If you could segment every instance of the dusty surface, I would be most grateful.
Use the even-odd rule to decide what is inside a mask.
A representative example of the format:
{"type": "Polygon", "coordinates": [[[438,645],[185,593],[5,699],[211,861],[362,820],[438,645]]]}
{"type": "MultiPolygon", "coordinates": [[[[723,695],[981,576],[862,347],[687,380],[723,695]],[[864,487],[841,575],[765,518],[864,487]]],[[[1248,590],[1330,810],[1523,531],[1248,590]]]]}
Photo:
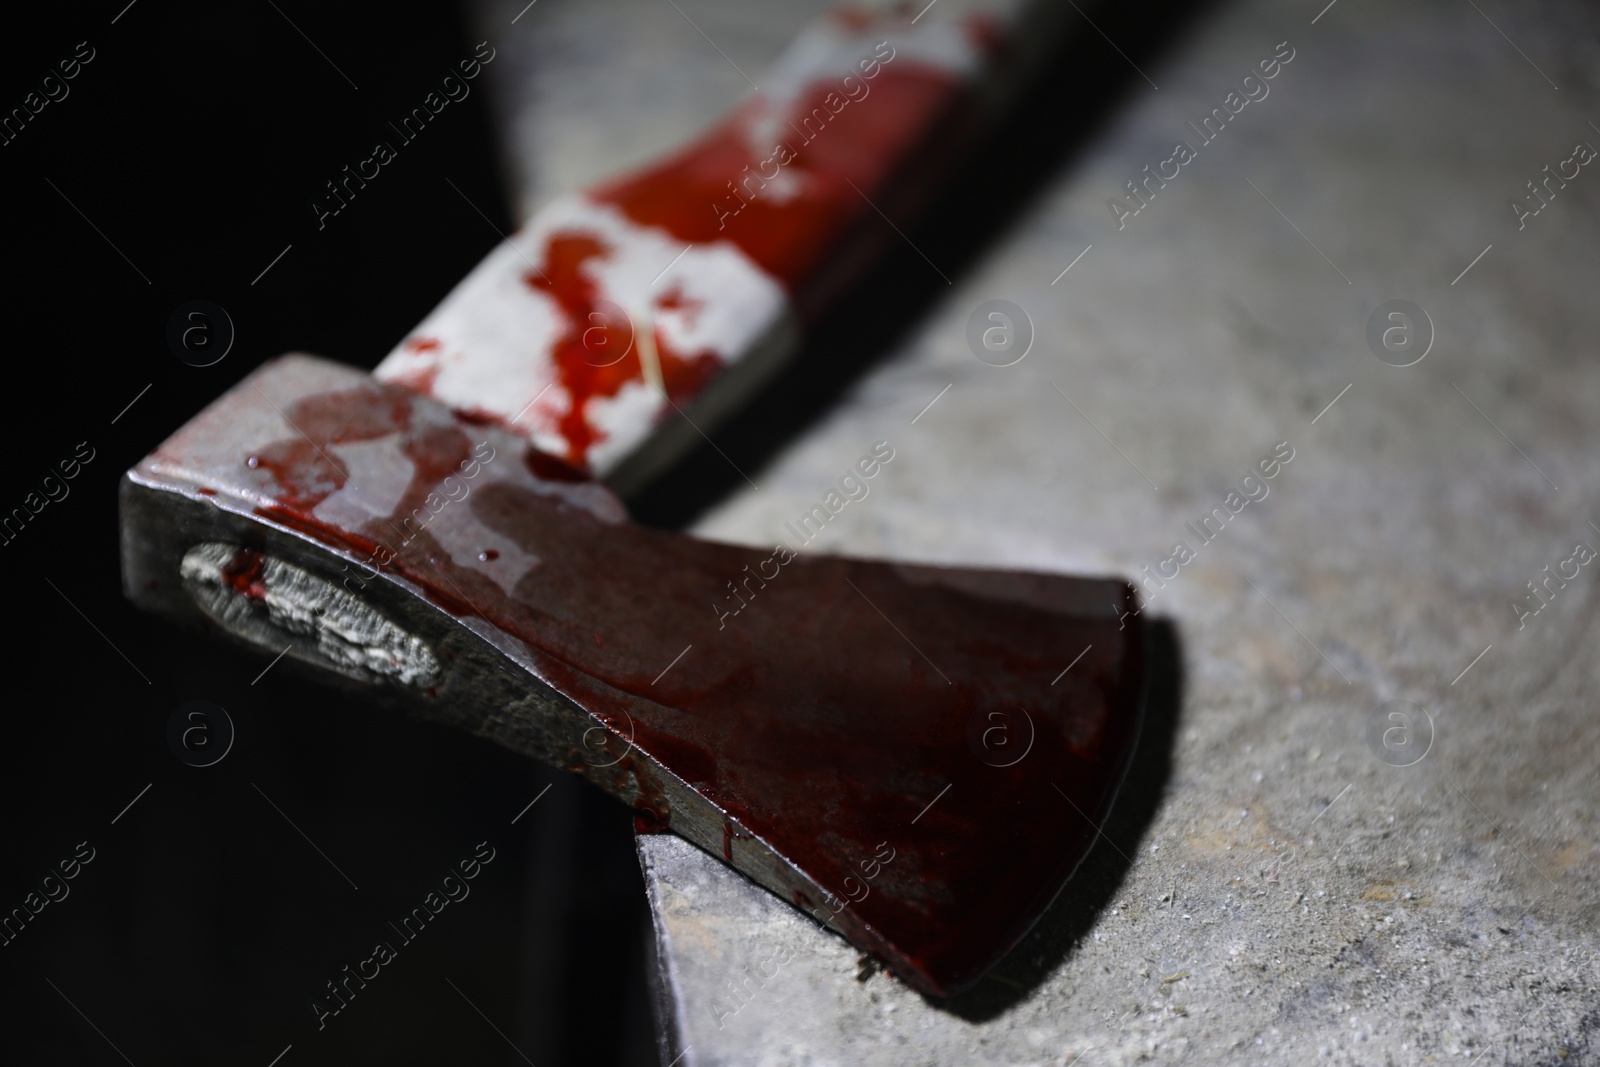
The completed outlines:
{"type": "MultiPolygon", "coordinates": [[[[1596,15],[1577,6],[1341,1],[1312,22],[1322,4],[1223,4],[1173,55],[1143,72],[1160,88],[1134,95],[900,349],[696,531],[706,537],[765,546],[872,440],[898,448],[894,469],[826,531],[825,551],[924,561],[1142,575],[1186,542],[1196,556],[1154,595],[1149,614],[1169,621],[1182,666],[1168,708],[1154,708],[1147,749],[1095,855],[1036,933],[975,993],[951,1006],[928,1003],[880,972],[859,980],[857,955],[794,911],[671,837],[644,841],[686,1064],[1600,1063],[1600,858],[1596,829],[1596,574],[1576,545],[1600,550],[1600,364],[1595,359],[1600,168],[1585,165],[1522,230],[1508,202],[1582,140],[1598,148],[1596,15]],[[975,360],[962,335],[972,309],[997,296],[1022,305],[1038,332],[1027,359],[1004,369],[975,360]],[[1420,304],[1438,333],[1420,364],[1390,367],[1367,348],[1368,315],[1391,298],[1420,304]],[[1295,57],[1210,145],[1190,130],[1285,39],[1295,57]],[[1198,156],[1121,230],[1106,202],[1183,138],[1198,156]],[[1189,529],[1283,441],[1294,457],[1209,544],[1189,529]],[[1432,743],[1418,763],[1368,743],[1369,723],[1391,699],[1413,702],[1413,752],[1432,720],[1432,743]],[[1571,578],[1535,616],[1527,584],[1563,567],[1571,578]]],[[[560,108],[584,65],[548,54],[552,103],[535,107],[543,145],[573,147],[525,183],[532,197],[573,185],[611,164],[601,132],[629,95],[620,60],[680,48],[705,70],[662,95],[662,118],[627,153],[689,130],[744,83],[671,8],[619,5],[625,16],[551,0],[530,12],[565,49],[619,63],[584,122],[560,108]]],[[[746,70],[760,65],[801,12],[787,6],[765,38],[712,4],[681,5],[746,70]]]]}

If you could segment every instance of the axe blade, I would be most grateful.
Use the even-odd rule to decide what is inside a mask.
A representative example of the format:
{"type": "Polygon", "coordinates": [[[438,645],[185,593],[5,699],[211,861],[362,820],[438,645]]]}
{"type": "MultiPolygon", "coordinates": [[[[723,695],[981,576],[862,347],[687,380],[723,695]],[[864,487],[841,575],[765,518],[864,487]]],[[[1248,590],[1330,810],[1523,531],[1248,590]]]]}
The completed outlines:
{"type": "Polygon", "coordinates": [[[121,493],[125,593],[142,607],[304,663],[346,685],[460,726],[588,778],[634,807],[640,827],[678,833],[843,934],[922,992],[943,997],[972,983],[1025,935],[1093,844],[1136,743],[1143,695],[1142,639],[1133,589],[1118,580],[872,562],[716,544],[633,525],[610,489],[505,431],[342,365],[290,355],[264,365],[183,427],[125,476],[121,493]],[[730,582],[746,606],[731,615],[730,582]]]}

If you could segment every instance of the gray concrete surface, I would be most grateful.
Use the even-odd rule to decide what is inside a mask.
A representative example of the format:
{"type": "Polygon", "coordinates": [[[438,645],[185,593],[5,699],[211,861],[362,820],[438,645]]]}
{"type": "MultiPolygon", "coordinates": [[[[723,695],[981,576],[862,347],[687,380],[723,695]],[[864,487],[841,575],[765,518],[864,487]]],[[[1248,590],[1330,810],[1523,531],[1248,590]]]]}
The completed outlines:
{"type": "MultiPolygon", "coordinates": [[[[1600,149],[1600,15],[1592,6],[1444,0],[1408,4],[1241,1],[1218,6],[1123,108],[903,346],[694,532],[709,538],[766,545],[868,442],[887,437],[899,451],[890,475],[825,531],[825,551],[922,561],[1141,575],[1186,541],[1197,557],[1153,597],[1149,613],[1169,623],[1182,668],[1170,711],[1157,710],[1146,752],[1090,861],[1037,930],[976,992],[950,1005],[928,1002],[869,967],[841,940],[673,837],[642,840],[682,1065],[1274,1063],[1600,1063],[1600,862],[1595,823],[1597,561],[1587,564],[1535,615],[1517,616],[1531,583],[1600,540],[1600,367],[1595,358],[1600,166],[1586,165],[1522,230],[1508,202],[1582,140],[1600,149]],[[1120,231],[1106,201],[1171,149],[1286,39],[1295,59],[1120,231]],[[1038,333],[1028,358],[1003,370],[975,360],[962,336],[973,307],[998,296],[1025,307],[1038,333]],[[1420,304],[1437,333],[1421,363],[1395,368],[1367,349],[1367,318],[1391,298],[1420,304]],[[1294,450],[1269,489],[1205,545],[1184,524],[1208,513],[1280,441],[1294,450]],[[1393,699],[1415,704],[1411,752],[1432,732],[1420,761],[1368,741],[1393,699]],[[779,951],[794,958],[767,979],[746,979],[779,951]]],[[[545,91],[523,115],[538,133],[521,188],[532,202],[675,140],[736,96],[744,84],[670,5],[543,2],[520,23],[547,35],[535,51],[545,91]]],[[[741,65],[760,66],[804,15],[797,5],[680,4],[741,65]]]]}

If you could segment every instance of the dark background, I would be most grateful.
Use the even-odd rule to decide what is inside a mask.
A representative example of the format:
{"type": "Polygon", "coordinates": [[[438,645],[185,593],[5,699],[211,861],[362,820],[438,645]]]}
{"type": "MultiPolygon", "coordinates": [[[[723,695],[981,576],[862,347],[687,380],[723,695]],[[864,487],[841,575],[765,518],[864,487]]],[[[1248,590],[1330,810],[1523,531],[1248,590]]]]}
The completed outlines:
{"type": "Polygon", "coordinates": [[[371,368],[499,237],[446,178],[503,230],[510,228],[480,77],[320,232],[308,203],[326,181],[370,154],[388,119],[411,108],[475,45],[453,5],[200,3],[119,0],[38,11],[0,33],[0,107],[10,110],[83,40],[96,55],[0,154],[10,371],[0,509],[16,508],[81,441],[95,457],[0,553],[0,579],[8,595],[6,735],[1,754],[0,909],[7,913],[83,840],[96,857],[0,954],[0,1061],[33,1063],[266,1064],[292,1043],[281,1064],[523,1063],[507,1038],[536,1064],[653,1062],[652,1029],[644,987],[644,904],[627,811],[577,780],[470,737],[332,695],[279,665],[251,685],[267,662],[136,612],[120,595],[115,488],[122,472],[262,360],[296,349],[371,368]],[[486,839],[498,852],[461,903],[452,904],[320,1033],[308,1002],[347,964],[354,967],[457,861],[486,839]],[[225,707],[238,732],[229,756],[211,768],[186,767],[166,746],[166,720],[181,702],[199,697],[225,707]],[[184,365],[165,346],[166,320],[179,304],[197,297],[223,306],[237,329],[231,353],[208,369],[184,365]],[[549,783],[553,788],[513,827],[510,820],[549,783]],[[152,787],[114,826],[111,821],[148,783],[152,787]],[[289,244],[293,246],[257,284],[250,283],[289,244]]]}

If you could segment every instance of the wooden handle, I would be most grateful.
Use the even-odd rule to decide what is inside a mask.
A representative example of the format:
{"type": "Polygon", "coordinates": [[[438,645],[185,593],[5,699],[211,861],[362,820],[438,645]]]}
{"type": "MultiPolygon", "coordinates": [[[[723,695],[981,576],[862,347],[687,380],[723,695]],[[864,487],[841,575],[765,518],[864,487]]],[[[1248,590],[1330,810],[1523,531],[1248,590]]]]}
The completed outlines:
{"type": "Polygon", "coordinates": [[[511,429],[544,450],[624,487],[640,482],[698,434],[683,416],[705,429],[738,403],[794,350],[805,327],[859,274],[934,188],[994,85],[1017,66],[1029,0],[940,0],[918,14],[907,5],[841,5],[802,34],[744,102],[697,140],[650,166],[546,206],[510,240],[499,245],[377,369],[377,376],[511,429]]]}

